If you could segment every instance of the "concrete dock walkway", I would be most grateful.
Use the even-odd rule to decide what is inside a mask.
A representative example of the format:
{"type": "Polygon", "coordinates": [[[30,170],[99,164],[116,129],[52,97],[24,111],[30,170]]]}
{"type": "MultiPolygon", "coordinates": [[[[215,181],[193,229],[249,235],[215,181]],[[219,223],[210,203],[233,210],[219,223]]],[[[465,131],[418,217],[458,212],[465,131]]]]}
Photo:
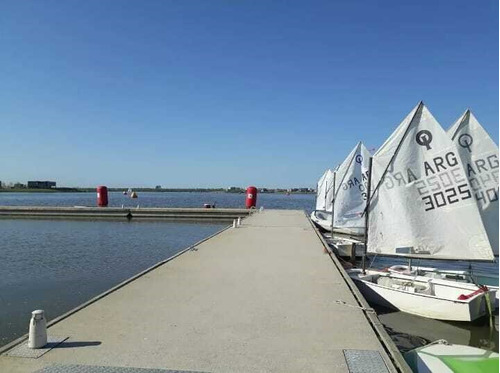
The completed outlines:
{"type": "Polygon", "coordinates": [[[386,363],[389,372],[396,371],[380,340],[342,275],[325,251],[323,244],[303,211],[267,210],[244,219],[242,227],[226,230],[53,325],[48,330],[49,336],[69,337],[66,341],[37,359],[8,356],[9,350],[0,355],[0,372],[31,372],[53,365],[87,365],[213,372],[349,372],[343,349],[377,350],[386,363]]]}

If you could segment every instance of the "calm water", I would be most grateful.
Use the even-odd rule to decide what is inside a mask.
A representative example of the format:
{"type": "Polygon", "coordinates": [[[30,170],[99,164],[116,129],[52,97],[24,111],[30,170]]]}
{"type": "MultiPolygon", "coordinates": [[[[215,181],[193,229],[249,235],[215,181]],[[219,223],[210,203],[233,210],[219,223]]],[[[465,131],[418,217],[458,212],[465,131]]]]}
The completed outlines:
{"type": "MultiPolygon", "coordinates": [[[[208,193],[188,192],[138,192],[138,199],[132,199],[120,192],[110,192],[109,197],[109,207],[135,207],[139,206],[144,207],[203,207],[203,203],[216,203],[216,207],[227,208],[245,208],[245,194],[235,193],[212,192],[208,193]]],[[[96,206],[96,193],[0,193],[0,206],[92,206],[96,206]]],[[[315,194],[292,194],[288,196],[284,194],[263,193],[258,195],[257,206],[272,209],[303,209],[313,211],[315,204],[315,194]]]]}

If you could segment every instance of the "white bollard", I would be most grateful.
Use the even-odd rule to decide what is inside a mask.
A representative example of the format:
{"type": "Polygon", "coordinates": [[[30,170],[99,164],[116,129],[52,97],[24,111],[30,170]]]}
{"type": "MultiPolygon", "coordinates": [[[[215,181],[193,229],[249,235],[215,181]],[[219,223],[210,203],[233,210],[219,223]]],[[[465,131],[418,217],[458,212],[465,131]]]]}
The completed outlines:
{"type": "Polygon", "coordinates": [[[263,212],[264,211],[264,207],[262,205],[259,210],[259,212],[263,212]]]}
{"type": "Polygon", "coordinates": [[[236,228],[237,226],[237,221],[235,218],[233,221],[233,228],[236,228]]]}
{"type": "Polygon", "coordinates": [[[29,327],[29,332],[28,347],[32,349],[36,349],[44,347],[47,343],[47,332],[46,321],[43,310],[36,310],[32,312],[32,316],[29,327]]]}
{"type": "Polygon", "coordinates": [[[238,217],[237,221],[237,225],[240,226],[241,224],[241,217],[238,217]]]}

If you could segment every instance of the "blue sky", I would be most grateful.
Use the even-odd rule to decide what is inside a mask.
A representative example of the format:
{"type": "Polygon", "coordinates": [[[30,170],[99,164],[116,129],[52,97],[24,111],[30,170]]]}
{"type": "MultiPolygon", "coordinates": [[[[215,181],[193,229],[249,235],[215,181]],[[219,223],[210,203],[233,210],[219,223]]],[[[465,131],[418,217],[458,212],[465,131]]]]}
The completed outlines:
{"type": "Polygon", "coordinates": [[[370,148],[377,148],[416,104],[422,99],[445,129],[469,107],[494,139],[498,142],[498,0],[472,1],[269,1],[197,1],[191,0],[161,1],[3,1],[0,5],[0,181],[55,180],[61,186],[126,186],[217,187],[254,185],[273,187],[314,186],[324,170],[342,161],[359,139],[370,148]]]}

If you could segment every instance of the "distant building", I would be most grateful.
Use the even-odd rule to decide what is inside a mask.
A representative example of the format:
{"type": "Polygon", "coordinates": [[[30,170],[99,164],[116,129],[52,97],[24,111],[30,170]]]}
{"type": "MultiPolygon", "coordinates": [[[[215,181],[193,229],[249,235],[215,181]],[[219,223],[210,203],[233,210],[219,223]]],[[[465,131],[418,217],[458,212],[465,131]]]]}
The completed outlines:
{"type": "Polygon", "coordinates": [[[298,191],[302,193],[305,193],[310,192],[310,188],[298,188],[298,191]]]}
{"type": "Polygon", "coordinates": [[[239,187],[233,187],[235,186],[227,188],[226,187],[226,192],[233,193],[240,193],[245,191],[243,189],[239,187]]]}
{"type": "Polygon", "coordinates": [[[50,181],[29,181],[27,182],[27,186],[28,188],[39,189],[48,189],[55,188],[56,186],[56,182],[50,181]]]}

